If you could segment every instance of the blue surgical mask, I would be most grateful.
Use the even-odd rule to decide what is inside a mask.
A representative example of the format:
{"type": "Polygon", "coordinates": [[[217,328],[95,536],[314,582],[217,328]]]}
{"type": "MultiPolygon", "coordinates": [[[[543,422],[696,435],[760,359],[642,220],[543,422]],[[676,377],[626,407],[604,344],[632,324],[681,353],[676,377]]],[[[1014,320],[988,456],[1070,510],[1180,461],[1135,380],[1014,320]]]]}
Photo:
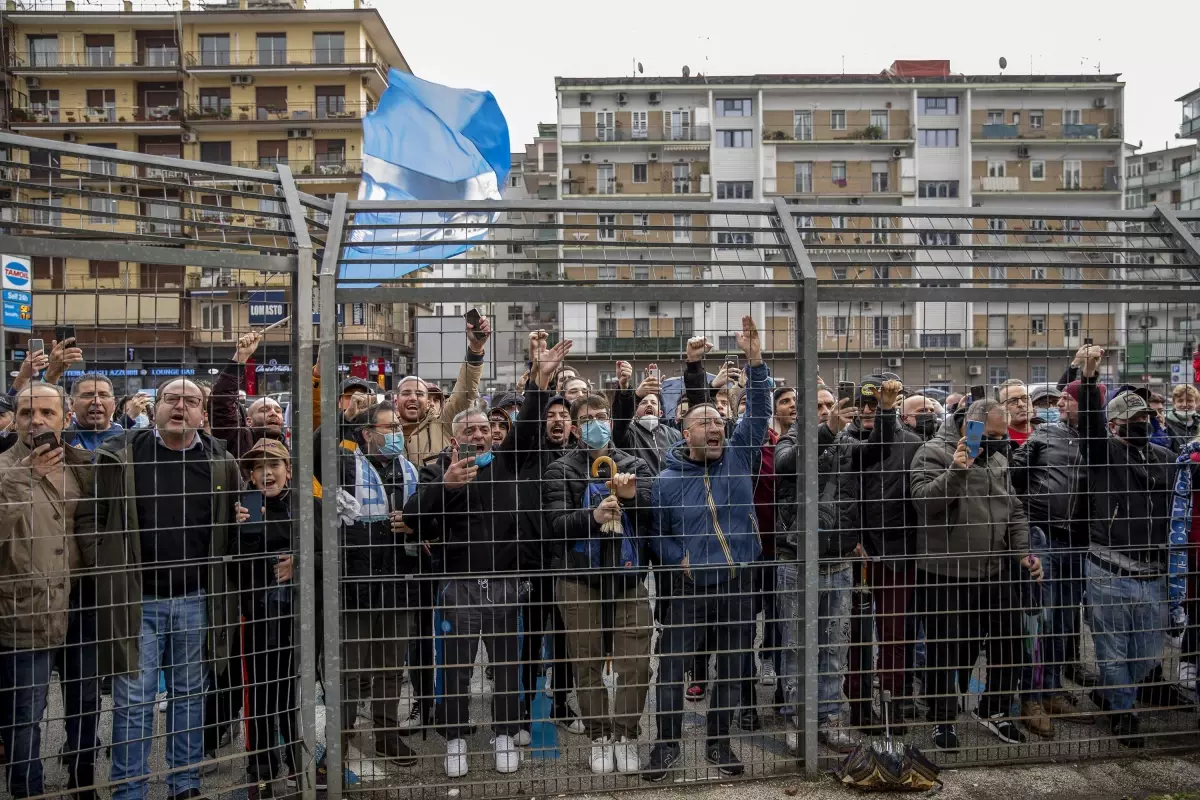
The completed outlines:
{"type": "Polygon", "coordinates": [[[515,423],[519,414],[519,409],[515,409],[508,412],[510,419],[515,423]]]}
{"type": "Polygon", "coordinates": [[[580,427],[580,437],[587,447],[592,450],[599,450],[603,448],[610,442],[611,436],[610,424],[606,421],[594,420],[586,420],[580,427]]]}
{"type": "Polygon", "coordinates": [[[489,450],[474,456],[474,466],[481,468],[490,464],[493,460],[494,456],[492,452],[489,450]]]}
{"type": "Polygon", "coordinates": [[[380,455],[393,456],[397,456],[405,454],[405,438],[402,431],[396,431],[384,434],[384,441],[379,450],[380,455]]]}
{"type": "Polygon", "coordinates": [[[1041,419],[1049,423],[1058,423],[1061,418],[1060,411],[1057,407],[1037,408],[1037,416],[1041,419]]]}

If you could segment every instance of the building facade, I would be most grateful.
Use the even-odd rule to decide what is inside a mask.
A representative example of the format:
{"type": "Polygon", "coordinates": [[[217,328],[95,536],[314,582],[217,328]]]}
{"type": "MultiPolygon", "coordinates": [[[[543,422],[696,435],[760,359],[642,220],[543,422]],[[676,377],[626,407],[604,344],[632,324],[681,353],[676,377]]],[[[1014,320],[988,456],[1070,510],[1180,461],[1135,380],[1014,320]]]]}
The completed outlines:
{"type": "MultiPolygon", "coordinates": [[[[15,133],[119,150],[267,170],[286,162],[301,191],[327,198],[340,191],[356,197],[362,161],[362,119],[386,89],[389,69],[409,70],[407,63],[378,11],[351,0],[339,7],[306,8],[303,0],[239,0],[223,5],[184,2],[176,12],[152,3],[11,4],[1,19],[5,98],[3,126],[15,133]]],[[[152,375],[153,364],[186,365],[202,374],[227,360],[237,337],[250,328],[247,305],[286,289],[286,277],[117,262],[40,258],[35,260],[34,335],[50,340],[55,325],[74,325],[98,366],[152,375]]],[[[87,209],[73,208],[54,196],[52,181],[32,167],[23,185],[0,190],[0,197],[16,202],[25,222],[112,235],[135,231],[121,216],[136,207],[159,219],[136,232],[160,236],[167,245],[217,235],[268,245],[284,221],[279,200],[223,193],[234,187],[216,180],[207,186],[173,186],[170,170],[142,169],[83,159],[64,159],[55,178],[88,183],[96,192],[87,209]]],[[[345,362],[356,356],[406,369],[412,346],[409,306],[357,304],[337,311],[346,328],[345,362]]],[[[288,379],[286,325],[272,331],[260,354],[265,363],[276,362],[264,389],[279,389],[288,379]]]]}
{"type": "MultiPolygon", "coordinates": [[[[862,264],[818,267],[820,280],[988,280],[988,267],[939,263],[920,248],[924,241],[964,245],[1003,242],[1006,236],[1089,234],[1065,219],[1031,219],[1012,231],[983,224],[959,232],[898,230],[887,208],[920,205],[1008,209],[1028,204],[1049,208],[1057,215],[1122,207],[1124,85],[1116,75],[963,76],[951,74],[948,62],[898,63],[878,75],[775,75],[557,79],[561,198],[650,198],[707,201],[769,201],[780,196],[794,206],[809,250],[820,253],[826,229],[858,225],[855,241],[894,246],[895,250],[862,264]],[[845,219],[802,213],[807,206],[861,206],[861,216],[845,219]]],[[[822,373],[827,381],[882,368],[894,369],[910,382],[941,387],[1010,378],[1040,381],[1056,378],[1063,358],[1089,336],[1113,349],[1122,349],[1124,309],[1021,303],[1021,313],[981,303],[861,303],[820,305],[822,373]]],[[[702,304],[667,306],[631,298],[630,303],[563,305],[563,333],[576,341],[575,353],[597,362],[594,378],[608,379],[613,358],[631,358],[642,365],[665,353],[677,354],[687,336],[705,331],[711,338],[728,333],[737,317],[753,310],[766,331],[778,374],[794,379],[795,306],[787,302],[761,308],[704,308],[702,304]]],[[[1066,263],[1022,277],[1059,285],[1082,279],[1097,263],[1066,263]]],[[[707,277],[755,278],[749,267],[711,267],[707,277]]],[[[689,242],[677,240],[677,270],[688,270],[689,242]]],[[[604,245],[604,215],[592,220],[598,247],[604,245]]],[[[650,226],[685,225],[683,220],[650,220],[650,226]]]]}

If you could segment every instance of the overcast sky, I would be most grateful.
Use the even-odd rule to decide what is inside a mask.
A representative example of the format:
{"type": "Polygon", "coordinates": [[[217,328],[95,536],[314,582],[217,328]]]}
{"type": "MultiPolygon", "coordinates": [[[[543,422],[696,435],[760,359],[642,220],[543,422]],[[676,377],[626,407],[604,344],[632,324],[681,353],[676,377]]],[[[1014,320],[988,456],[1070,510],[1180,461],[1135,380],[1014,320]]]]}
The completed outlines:
{"type": "Polygon", "coordinates": [[[639,0],[498,3],[473,0],[374,0],[417,76],[447,85],[493,91],[508,120],[514,151],[534,137],[537,122],[555,122],[554,77],[631,76],[634,60],[641,60],[647,76],[677,76],[682,66],[713,75],[768,73],[877,73],[898,58],[949,59],[954,73],[997,74],[999,57],[1007,58],[1009,74],[1029,74],[1031,59],[1034,73],[1120,73],[1126,84],[1126,142],[1144,141],[1146,152],[1174,142],[1182,114],[1175,98],[1200,85],[1200,8],[1194,0],[1168,0],[1144,6],[1105,0],[1042,0],[1038,2],[883,2],[876,0],[815,2],[639,0]]]}

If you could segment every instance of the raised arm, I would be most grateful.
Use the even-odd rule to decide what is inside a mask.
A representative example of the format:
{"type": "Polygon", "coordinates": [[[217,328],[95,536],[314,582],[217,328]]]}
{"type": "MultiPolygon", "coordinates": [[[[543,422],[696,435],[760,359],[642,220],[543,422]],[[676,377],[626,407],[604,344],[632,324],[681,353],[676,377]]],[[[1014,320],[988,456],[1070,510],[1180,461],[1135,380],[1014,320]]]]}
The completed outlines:
{"type": "Polygon", "coordinates": [[[448,439],[452,434],[452,425],[454,417],[471,406],[478,397],[479,384],[481,379],[487,338],[492,334],[490,320],[485,316],[481,316],[479,330],[483,337],[477,338],[473,327],[469,322],[466,327],[467,352],[451,394],[445,399],[441,420],[448,439]]]}
{"type": "Polygon", "coordinates": [[[1097,382],[1100,361],[1105,353],[1103,349],[1093,345],[1084,345],[1077,354],[1076,358],[1080,365],[1079,417],[1080,449],[1083,462],[1090,465],[1104,466],[1108,459],[1108,447],[1104,408],[1097,382]]]}
{"type": "Polygon", "coordinates": [[[632,365],[625,361],[618,361],[616,365],[617,371],[617,388],[613,395],[611,408],[612,424],[612,440],[616,447],[623,450],[630,450],[629,439],[629,432],[632,424],[637,402],[631,385],[633,369],[632,365]]]}
{"type": "Polygon", "coordinates": [[[753,455],[762,445],[766,438],[771,414],[771,389],[768,369],[762,359],[761,350],[761,341],[757,327],[751,316],[744,316],[742,322],[742,331],[738,336],[738,343],[748,360],[750,377],[747,386],[747,402],[746,415],[734,430],[731,442],[734,451],[749,462],[753,461],[753,455]]]}

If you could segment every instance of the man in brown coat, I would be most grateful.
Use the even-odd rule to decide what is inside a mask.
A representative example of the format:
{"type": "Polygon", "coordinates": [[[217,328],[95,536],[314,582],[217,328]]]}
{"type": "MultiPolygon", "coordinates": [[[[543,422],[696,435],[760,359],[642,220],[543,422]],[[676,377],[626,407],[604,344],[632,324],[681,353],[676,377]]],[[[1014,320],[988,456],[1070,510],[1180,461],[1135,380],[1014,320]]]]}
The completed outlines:
{"type": "MultiPolygon", "coordinates": [[[[84,565],[87,547],[75,537],[74,509],[90,485],[90,453],[62,443],[67,417],[67,398],[61,387],[35,381],[16,395],[16,443],[0,456],[0,692],[9,696],[0,706],[0,735],[7,755],[8,789],[14,798],[37,796],[45,792],[40,754],[40,727],[46,706],[49,682],[57,650],[66,643],[72,578],[84,565]],[[53,433],[54,441],[35,444],[36,436],[53,433]]],[[[94,748],[95,722],[93,718],[86,748],[94,748]]],[[[80,785],[74,772],[70,777],[70,789],[80,785]]],[[[64,682],[81,676],[65,674],[60,677],[64,682]]],[[[76,737],[71,749],[84,747],[76,737]]],[[[71,662],[89,661],[94,669],[95,657],[71,662]]],[[[85,787],[94,783],[87,775],[85,787]]]]}

